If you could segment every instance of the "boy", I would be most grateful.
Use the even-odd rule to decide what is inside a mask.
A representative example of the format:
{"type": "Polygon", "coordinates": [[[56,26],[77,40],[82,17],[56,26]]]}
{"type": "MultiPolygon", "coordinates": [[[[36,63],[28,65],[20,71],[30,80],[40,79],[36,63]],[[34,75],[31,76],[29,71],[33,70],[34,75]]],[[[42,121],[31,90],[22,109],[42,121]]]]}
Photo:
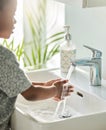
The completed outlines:
{"type": "MultiPolygon", "coordinates": [[[[18,94],[20,93],[25,99],[32,101],[41,100],[53,97],[56,99],[54,100],[61,100],[61,96],[62,88],[63,85],[69,81],[60,79],[53,80],[43,83],[31,82],[20,68],[15,56],[12,52],[0,45],[0,130],[9,130],[10,126],[9,125],[10,118],[12,113],[13,113],[14,107],[15,102],[18,94]]],[[[14,18],[15,13],[17,4],[17,0],[0,0],[0,38],[9,38],[12,33],[13,33],[14,25],[16,22],[16,20],[14,18]]],[[[66,95],[69,95],[73,90],[73,86],[70,85],[66,95]]]]}

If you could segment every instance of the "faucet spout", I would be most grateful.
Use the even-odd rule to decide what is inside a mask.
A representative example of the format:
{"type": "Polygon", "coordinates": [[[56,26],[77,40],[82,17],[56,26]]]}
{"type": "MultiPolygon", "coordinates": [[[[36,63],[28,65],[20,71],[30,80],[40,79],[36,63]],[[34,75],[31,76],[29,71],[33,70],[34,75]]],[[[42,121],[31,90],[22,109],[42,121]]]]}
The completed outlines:
{"type": "Polygon", "coordinates": [[[93,86],[101,86],[101,58],[102,52],[93,48],[87,46],[83,46],[90,49],[93,51],[95,51],[95,53],[93,54],[96,54],[91,57],[93,58],[89,58],[77,59],[74,61],[72,63],[73,66],[89,66],[90,68],[90,84],[93,86]]]}
{"type": "Polygon", "coordinates": [[[97,59],[93,58],[91,59],[77,59],[73,62],[72,63],[73,66],[86,66],[90,67],[90,84],[93,86],[101,86],[101,59],[99,58],[97,59]]]}
{"type": "Polygon", "coordinates": [[[92,63],[90,58],[84,58],[86,59],[82,58],[84,59],[78,59],[72,62],[72,65],[75,66],[92,66],[94,64],[92,63]]]}

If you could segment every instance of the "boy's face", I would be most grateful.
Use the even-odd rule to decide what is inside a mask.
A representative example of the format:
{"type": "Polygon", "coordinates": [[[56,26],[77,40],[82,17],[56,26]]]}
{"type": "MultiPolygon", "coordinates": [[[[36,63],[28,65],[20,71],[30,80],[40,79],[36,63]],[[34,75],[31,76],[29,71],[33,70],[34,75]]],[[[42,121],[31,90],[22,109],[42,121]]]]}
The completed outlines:
{"type": "Polygon", "coordinates": [[[17,0],[10,0],[6,3],[8,4],[5,4],[2,10],[0,10],[0,37],[3,38],[9,38],[12,33],[13,33],[14,25],[16,22],[15,18],[14,17],[16,9],[17,4],[17,0]]]}

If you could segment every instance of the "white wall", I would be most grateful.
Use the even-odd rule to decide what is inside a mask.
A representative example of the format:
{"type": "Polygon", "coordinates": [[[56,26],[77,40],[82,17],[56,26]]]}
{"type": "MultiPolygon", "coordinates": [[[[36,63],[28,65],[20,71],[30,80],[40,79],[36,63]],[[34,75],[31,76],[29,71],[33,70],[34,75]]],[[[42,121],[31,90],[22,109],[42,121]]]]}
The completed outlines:
{"type": "Polygon", "coordinates": [[[103,69],[102,67],[103,77],[104,78],[106,79],[106,46],[106,7],[84,8],[75,8],[67,6],[66,10],[67,14],[66,19],[66,24],[69,24],[71,27],[72,39],[74,44],[76,44],[77,48],[77,58],[87,57],[91,56],[91,52],[85,48],[83,47],[83,43],[84,44],[88,45],[97,49],[100,49],[103,53],[102,59],[103,59],[102,63],[103,69]]]}

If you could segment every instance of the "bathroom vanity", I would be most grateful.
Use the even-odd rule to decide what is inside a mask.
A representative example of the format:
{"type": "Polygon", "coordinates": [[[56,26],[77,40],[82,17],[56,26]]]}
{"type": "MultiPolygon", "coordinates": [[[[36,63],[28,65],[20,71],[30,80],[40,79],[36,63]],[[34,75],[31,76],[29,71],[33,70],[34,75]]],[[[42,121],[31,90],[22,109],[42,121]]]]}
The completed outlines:
{"type": "MultiPolygon", "coordinates": [[[[73,72],[70,79],[71,83],[75,86],[75,92],[72,93],[71,96],[67,97],[66,108],[66,109],[70,114],[71,115],[67,118],[61,117],[59,115],[61,112],[62,105],[60,108],[59,113],[55,113],[58,102],[57,102],[52,99],[50,99],[42,101],[30,102],[26,100],[20,95],[18,96],[16,104],[14,113],[12,117],[12,130],[55,130],[60,130],[58,129],[65,130],[106,130],[106,122],[105,124],[106,118],[106,81],[102,80],[102,86],[96,86],[94,87],[89,85],[89,73],[79,68],[76,68],[73,72]]],[[[32,80],[42,81],[46,81],[51,79],[55,79],[60,77],[64,78],[67,76],[60,73],[60,70],[51,70],[45,69],[47,70],[43,70],[35,71],[27,73],[28,77],[32,80]]]]}

